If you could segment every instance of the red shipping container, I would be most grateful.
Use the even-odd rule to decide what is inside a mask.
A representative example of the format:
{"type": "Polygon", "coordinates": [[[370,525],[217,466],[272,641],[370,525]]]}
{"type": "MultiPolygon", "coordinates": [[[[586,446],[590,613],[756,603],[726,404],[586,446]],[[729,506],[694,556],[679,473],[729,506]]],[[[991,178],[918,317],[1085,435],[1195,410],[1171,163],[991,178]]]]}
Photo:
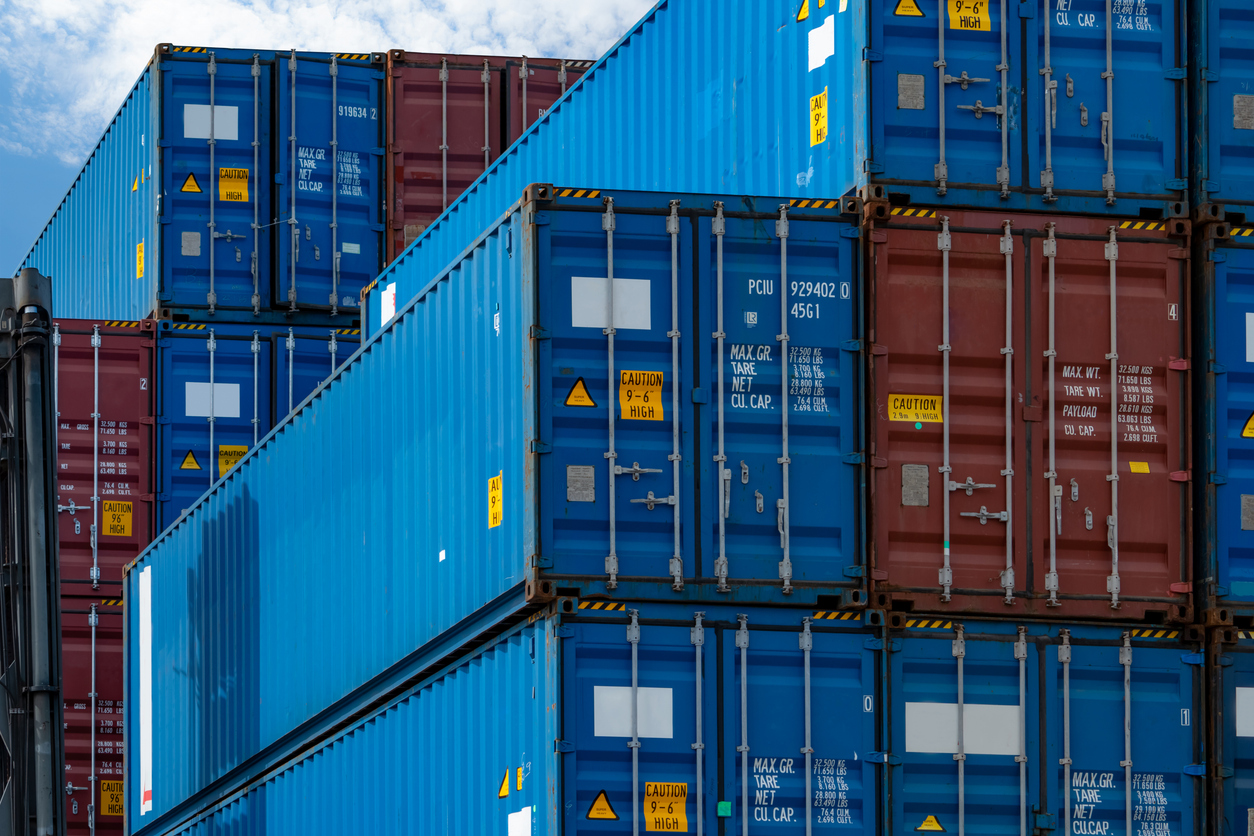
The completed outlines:
{"type": "Polygon", "coordinates": [[[557,59],[426,54],[392,50],[388,60],[387,98],[389,103],[387,188],[388,262],[394,259],[514,142],[563,95],[594,62],[557,59]]]}
{"type": "Polygon", "coordinates": [[[1191,619],[1188,227],[1184,222],[1122,221],[896,207],[869,231],[869,296],[872,549],[872,605],[910,612],[1178,622],[1191,619]]]}
{"type": "Polygon", "coordinates": [[[58,423],[58,507],[62,602],[63,693],[65,724],[67,833],[89,833],[89,804],[94,806],[96,832],[122,832],[123,753],[122,740],[123,679],[121,581],[123,567],[143,550],[153,538],[154,322],[57,320],[55,366],[58,423]],[[93,553],[93,520],[97,531],[93,553]]]}

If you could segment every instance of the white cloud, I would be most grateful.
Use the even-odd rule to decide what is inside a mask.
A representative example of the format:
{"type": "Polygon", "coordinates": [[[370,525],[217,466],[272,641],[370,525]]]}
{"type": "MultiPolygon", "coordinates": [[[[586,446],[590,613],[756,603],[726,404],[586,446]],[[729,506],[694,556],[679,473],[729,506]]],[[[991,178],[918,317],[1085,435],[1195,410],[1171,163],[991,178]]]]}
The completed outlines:
{"type": "Polygon", "coordinates": [[[0,66],[10,85],[10,106],[0,113],[0,147],[13,153],[54,155],[73,165],[83,161],[160,42],[223,47],[368,52],[399,48],[413,51],[544,56],[589,59],[598,57],[653,5],[652,0],[462,0],[421,4],[406,0],[374,0],[352,3],[327,0],[50,0],[6,0],[0,7],[0,66]]]}

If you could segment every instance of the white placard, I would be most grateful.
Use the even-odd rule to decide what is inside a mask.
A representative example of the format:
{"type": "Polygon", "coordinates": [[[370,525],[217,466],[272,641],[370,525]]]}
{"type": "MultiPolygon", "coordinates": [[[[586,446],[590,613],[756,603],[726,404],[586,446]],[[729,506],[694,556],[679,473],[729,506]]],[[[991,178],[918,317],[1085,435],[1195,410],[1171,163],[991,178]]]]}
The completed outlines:
{"type": "Polygon", "coordinates": [[[186,382],[185,387],[185,416],[193,417],[240,418],[240,385],[231,383],[215,383],[211,385],[207,382],[186,382]]]}
{"type": "MultiPolygon", "coordinates": [[[[1020,708],[1016,705],[977,704],[965,703],[964,708],[964,753],[975,755],[1019,755],[1019,730],[1020,708]]],[[[908,752],[954,754],[958,752],[957,703],[940,703],[906,702],[906,748],[908,752]]]]}
{"type": "MultiPolygon", "coordinates": [[[[602,329],[608,327],[609,313],[609,280],[603,277],[571,277],[571,292],[572,326],[602,329]]],[[[614,328],[619,329],[651,330],[651,283],[647,280],[614,278],[614,328]]]]}
{"type": "MultiPolygon", "coordinates": [[[[210,119],[211,107],[207,105],[185,104],[183,116],[184,126],[184,139],[210,139],[210,119]]],[[[214,140],[238,140],[238,107],[217,105],[212,108],[214,120],[214,140]]]]}
{"type": "MultiPolygon", "coordinates": [[[[632,689],[628,686],[594,686],[594,735],[600,737],[631,737],[631,707],[632,689]]],[[[637,691],[637,737],[673,739],[673,688],[639,687],[637,691]]]]}

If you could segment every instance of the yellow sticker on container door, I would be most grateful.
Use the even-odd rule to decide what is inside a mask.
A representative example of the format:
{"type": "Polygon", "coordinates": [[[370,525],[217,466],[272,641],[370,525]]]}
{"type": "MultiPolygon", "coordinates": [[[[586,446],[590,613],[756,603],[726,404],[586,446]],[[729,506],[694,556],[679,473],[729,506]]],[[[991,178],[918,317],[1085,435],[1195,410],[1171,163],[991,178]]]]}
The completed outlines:
{"type": "Polygon", "coordinates": [[[822,93],[810,98],[810,146],[818,145],[826,141],[828,130],[828,91],[826,87],[822,93]]]}
{"type": "Polygon", "coordinates": [[[107,536],[113,536],[130,537],[131,533],[133,504],[129,502],[113,501],[105,501],[103,505],[104,519],[103,534],[107,536]]]}
{"type": "Polygon", "coordinates": [[[647,831],[678,833],[688,833],[688,824],[686,814],[686,801],[688,788],[686,783],[654,782],[646,782],[646,790],[643,809],[647,831]]]}
{"type": "Polygon", "coordinates": [[[943,423],[943,396],[937,395],[888,394],[888,420],[893,421],[904,421],[920,423],[943,423]]]}
{"type": "Polygon", "coordinates": [[[140,242],[137,246],[136,253],[136,278],[143,278],[144,274],[144,243],[140,242]]]}
{"type": "Polygon", "coordinates": [[[1135,473],[1142,473],[1146,474],[1150,473],[1150,468],[1148,462],[1129,462],[1130,472],[1135,473]]]}
{"type": "Polygon", "coordinates": [[[219,200],[226,202],[249,202],[248,187],[249,171],[245,168],[219,168],[219,200]]]}
{"type": "Polygon", "coordinates": [[[949,12],[949,28],[953,30],[984,31],[991,31],[991,19],[988,0],[948,0],[949,12]]]}
{"type": "Polygon", "coordinates": [[[219,445],[218,450],[218,460],[219,478],[223,477],[245,456],[249,449],[248,445],[219,445]]]}
{"type": "MultiPolygon", "coordinates": [[[[490,478],[489,483],[489,528],[500,527],[503,517],[503,471],[499,471],[497,477],[490,478]]],[[[508,770],[506,776],[506,787],[508,784],[508,770]]]]}
{"type": "Polygon", "coordinates": [[[1254,438],[1254,413],[1252,413],[1243,426],[1241,433],[1241,438],[1254,438]]]}
{"type": "Polygon", "coordinates": [[[894,16],[908,16],[923,17],[926,16],[919,6],[917,0],[899,0],[894,11],[894,16]]]}
{"type": "Polygon", "coordinates": [[[124,802],[124,782],[104,780],[100,782],[101,797],[100,802],[100,811],[103,816],[124,816],[123,806],[124,802]]]}
{"type": "Polygon", "coordinates": [[[660,421],[664,419],[662,396],[663,373],[651,371],[635,371],[621,370],[620,375],[619,395],[621,416],[622,420],[651,420],[660,421]]]}

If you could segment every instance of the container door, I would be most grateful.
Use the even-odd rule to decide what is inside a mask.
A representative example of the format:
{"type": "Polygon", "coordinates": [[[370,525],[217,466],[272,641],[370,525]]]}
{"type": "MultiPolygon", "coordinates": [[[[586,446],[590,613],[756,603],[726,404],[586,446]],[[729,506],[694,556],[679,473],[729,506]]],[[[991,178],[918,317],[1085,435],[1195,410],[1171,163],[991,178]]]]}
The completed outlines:
{"type": "MultiPolygon", "coordinates": [[[[1118,640],[1086,641],[1078,629],[1076,635],[1046,648],[1049,740],[1043,751],[1051,779],[1041,809],[1055,816],[1057,832],[1111,836],[1163,836],[1167,834],[1201,834],[1201,801],[1204,784],[1198,765],[1203,757],[1204,717],[1199,716],[1201,656],[1173,642],[1125,644],[1118,640]]],[[[1161,636],[1168,631],[1143,630],[1134,633],[1161,636]]]]}
{"type": "Polygon", "coordinates": [[[1039,740],[1037,646],[1009,632],[994,642],[967,636],[956,623],[942,620],[910,620],[907,627],[932,634],[906,638],[902,650],[891,654],[893,691],[890,706],[892,752],[901,758],[901,766],[892,770],[892,832],[904,836],[916,832],[1025,834],[1021,827],[1022,817],[1035,808],[1039,791],[1035,759],[1025,757],[1037,750],[1027,742],[1039,740]]]}
{"type": "Polygon", "coordinates": [[[722,630],[722,748],[724,800],[731,803],[727,833],[742,833],[747,820],[749,834],[796,834],[879,833],[877,766],[867,757],[875,748],[877,698],[875,672],[876,653],[863,649],[864,634],[824,632],[819,628],[757,630],[744,628],[722,630]]]}
{"type": "Polygon", "coordinates": [[[702,217],[702,330],[708,357],[702,388],[710,392],[708,419],[712,485],[702,493],[703,555],[710,555],[712,574],[723,590],[745,580],[771,583],[790,593],[793,583],[845,584],[860,576],[857,535],[859,464],[856,355],[859,288],[855,264],[855,241],[844,236],[847,225],[806,219],[804,208],[792,208],[784,222],[777,216],[737,217],[734,209],[721,217],[702,217]]]}
{"type": "Polygon", "coordinates": [[[1206,82],[1207,109],[1205,118],[1207,165],[1202,171],[1207,200],[1228,204],[1252,202],[1254,193],[1254,96],[1248,80],[1254,76],[1254,15],[1244,0],[1211,0],[1195,7],[1204,11],[1199,17],[1199,36],[1206,49],[1205,57],[1199,57],[1197,66],[1211,73],[1206,82]]]}
{"type": "Polygon", "coordinates": [[[470,59],[453,56],[444,64],[434,55],[428,61],[394,64],[392,115],[394,136],[392,147],[394,190],[390,234],[393,239],[394,255],[398,255],[474,182],[503,150],[501,136],[501,68],[491,68],[487,59],[475,64],[470,59]]]}
{"type": "Polygon", "coordinates": [[[161,372],[159,468],[161,488],[159,530],[167,527],[231,469],[266,433],[270,394],[271,342],[260,333],[241,326],[232,328],[174,323],[159,338],[161,372]]]}
{"type": "Polygon", "coordinates": [[[547,212],[548,223],[539,226],[540,320],[553,336],[542,343],[540,363],[546,390],[542,395],[541,438],[551,439],[553,454],[541,457],[544,508],[542,538],[544,553],[562,559],[562,572],[605,577],[612,590],[619,575],[669,580],[679,588],[692,571],[693,529],[680,512],[693,504],[695,463],[691,445],[691,384],[674,376],[692,368],[691,223],[676,223],[673,243],[666,214],[605,213],[598,202],[598,212],[547,212]],[[613,260],[611,265],[603,224],[613,224],[613,260]],[[615,329],[607,329],[611,304],[615,329]],[[612,303],[608,276],[613,275],[612,303]]]}
{"type": "Polygon", "coordinates": [[[288,138],[277,143],[278,168],[283,174],[278,192],[276,247],[278,251],[274,306],[285,310],[358,308],[361,289],[375,278],[382,266],[382,137],[380,73],[368,62],[369,56],[334,56],[330,59],[278,55],[278,136],[288,138]]]}
{"type": "Polygon", "coordinates": [[[563,734],[574,750],[562,756],[565,783],[564,830],[568,834],[633,832],[633,821],[642,832],[696,833],[698,817],[704,816],[706,834],[713,832],[717,802],[718,710],[713,629],[696,628],[695,619],[690,625],[632,624],[577,624],[572,637],[563,641],[563,734]],[[698,763],[701,767],[701,789],[698,793],[698,763]],[[635,689],[635,721],[633,727],[633,685],[635,689]]]}
{"type": "Polygon", "coordinates": [[[1020,22],[1013,12],[1008,16],[1009,30],[1003,33],[1003,10],[1008,4],[985,0],[877,0],[872,6],[884,58],[872,65],[874,98],[872,158],[884,167],[881,176],[892,180],[933,181],[943,196],[947,184],[1019,184],[1019,155],[1011,152],[1020,147],[1019,92],[1008,87],[1009,71],[1019,72],[1020,22]]]}
{"type": "Polygon", "coordinates": [[[159,301],[165,307],[254,311],[269,306],[270,235],[264,226],[271,220],[270,149],[272,136],[270,118],[271,64],[253,60],[219,60],[212,51],[161,62],[165,106],[162,145],[162,234],[159,301]]]}
{"type": "Polygon", "coordinates": [[[1047,201],[1053,190],[1099,192],[1114,206],[1116,193],[1153,197],[1175,189],[1183,195],[1185,171],[1180,149],[1183,78],[1171,79],[1171,70],[1184,66],[1177,20],[1180,15],[1180,3],[1138,0],[1074,0],[1062,5],[1037,0],[1042,20],[1037,32],[1041,71],[1028,77],[1029,95],[1034,101],[1032,118],[1038,125],[1033,169],[1030,174],[1033,185],[1045,188],[1047,201]]]}
{"type": "Polygon", "coordinates": [[[1254,634],[1244,631],[1237,634],[1239,645],[1235,648],[1213,645],[1208,660],[1211,681],[1218,683],[1218,693],[1213,697],[1218,711],[1216,725],[1220,727],[1216,761],[1228,770],[1224,780],[1219,785],[1219,797],[1213,800],[1217,820],[1214,825],[1216,832],[1238,834],[1247,831],[1254,804],[1254,787],[1250,786],[1246,777],[1254,773],[1254,652],[1254,634]],[[1234,651],[1221,656],[1218,651],[1234,651]]]}
{"type": "MultiPolygon", "coordinates": [[[[567,68],[558,61],[548,60],[537,61],[525,59],[507,61],[505,74],[511,93],[507,108],[508,144],[512,144],[536,122],[545,115],[552,106],[578,78],[576,71],[567,68]]],[[[588,66],[587,62],[569,62],[573,64],[588,66]]]]}
{"type": "Polygon", "coordinates": [[[1232,602],[1254,602],[1254,472],[1246,464],[1254,453],[1254,387],[1250,372],[1254,367],[1254,266],[1254,251],[1233,247],[1220,250],[1226,258],[1213,264],[1215,289],[1214,332],[1216,362],[1227,372],[1215,375],[1215,418],[1216,470],[1224,479],[1215,483],[1217,536],[1214,545],[1216,582],[1221,596],[1232,602]]]}
{"type": "Polygon", "coordinates": [[[329,379],[336,368],[359,347],[359,329],[326,329],[304,328],[269,332],[275,389],[271,400],[272,412],[266,425],[261,428],[261,436],[282,421],[316,389],[329,379]]]}

